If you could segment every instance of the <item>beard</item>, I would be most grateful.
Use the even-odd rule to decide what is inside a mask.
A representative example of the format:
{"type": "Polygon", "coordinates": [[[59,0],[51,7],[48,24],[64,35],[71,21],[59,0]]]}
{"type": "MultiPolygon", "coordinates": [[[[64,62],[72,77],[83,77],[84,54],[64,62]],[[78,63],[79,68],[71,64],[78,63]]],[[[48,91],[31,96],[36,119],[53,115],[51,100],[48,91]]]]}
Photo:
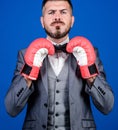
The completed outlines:
{"type": "Polygon", "coordinates": [[[56,31],[54,33],[49,30],[48,28],[44,28],[46,33],[47,33],[47,36],[48,34],[51,38],[58,39],[65,37],[69,32],[70,30],[70,28],[64,30],[66,31],[62,32],[60,30],[60,26],[56,26],[55,29],[56,27],[56,31]]]}

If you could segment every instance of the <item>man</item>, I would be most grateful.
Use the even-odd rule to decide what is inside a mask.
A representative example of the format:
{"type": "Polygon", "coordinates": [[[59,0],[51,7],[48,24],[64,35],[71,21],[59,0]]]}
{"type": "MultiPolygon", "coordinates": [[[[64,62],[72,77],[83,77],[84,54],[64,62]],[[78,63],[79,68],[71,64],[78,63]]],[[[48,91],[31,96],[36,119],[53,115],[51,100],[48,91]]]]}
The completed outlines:
{"type": "Polygon", "coordinates": [[[89,97],[91,97],[94,104],[98,110],[104,114],[108,114],[112,110],[114,102],[114,97],[111,89],[109,85],[106,81],[105,75],[102,64],[98,56],[97,48],[95,50],[89,40],[83,37],[79,36],[75,37],[70,40],[68,35],[69,31],[73,25],[74,21],[74,17],[72,13],[73,8],[70,0],[43,0],[42,7],[42,13],[41,22],[42,26],[47,34],[47,38],[39,38],[35,40],[30,44],[28,48],[20,51],[18,55],[18,60],[15,71],[11,86],[5,98],[5,103],[7,112],[12,116],[15,116],[19,114],[27,104],[27,111],[25,120],[23,126],[23,130],[45,130],[43,129],[52,130],[95,130],[96,128],[90,105],[89,97]],[[66,49],[63,47],[66,46],[66,49]]]}

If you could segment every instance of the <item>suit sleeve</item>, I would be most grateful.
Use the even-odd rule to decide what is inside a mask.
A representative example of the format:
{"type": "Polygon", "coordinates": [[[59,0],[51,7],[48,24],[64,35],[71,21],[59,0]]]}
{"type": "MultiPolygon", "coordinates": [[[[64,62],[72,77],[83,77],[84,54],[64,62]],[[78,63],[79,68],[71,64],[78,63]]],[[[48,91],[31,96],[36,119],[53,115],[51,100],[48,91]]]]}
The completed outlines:
{"type": "Polygon", "coordinates": [[[96,64],[98,68],[99,74],[96,78],[91,88],[87,85],[86,84],[85,90],[92,98],[92,100],[97,109],[103,113],[103,114],[107,114],[112,110],[114,103],[114,97],[113,92],[110,86],[106,80],[106,77],[102,62],[101,61],[99,57],[98,50],[96,49],[95,48],[97,57],[96,62],[96,64]]]}
{"type": "Polygon", "coordinates": [[[20,72],[24,64],[24,51],[19,51],[17,58],[17,62],[16,69],[15,69],[13,78],[9,89],[5,97],[5,103],[6,111],[7,111],[9,115],[14,116],[18,115],[23,109],[27,103],[29,96],[33,93],[34,89],[33,83],[32,86],[31,85],[30,90],[28,87],[25,80],[21,75],[20,72]]]}

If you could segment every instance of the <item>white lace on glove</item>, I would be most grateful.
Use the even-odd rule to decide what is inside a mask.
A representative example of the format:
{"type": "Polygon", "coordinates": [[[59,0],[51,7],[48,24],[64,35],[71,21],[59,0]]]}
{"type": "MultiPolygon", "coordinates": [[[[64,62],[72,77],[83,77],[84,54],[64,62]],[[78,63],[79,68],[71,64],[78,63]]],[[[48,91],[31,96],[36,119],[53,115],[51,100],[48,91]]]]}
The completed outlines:
{"type": "Polygon", "coordinates": [[[36,53],[34,57],[33,65],[39,67],[43,66],[42,65],[42,63],[44,59],[47,55],[48,54],[48,50],[46,48],[43,48],[39,49],[36,53]]]}
{"type": "Polygon", "coordinates": [[[73,54],[75,57],[79,65],[82,66],[87,65],[87,56],[85,50],[81,47],[78,46],[73,49],[73,54]]]}

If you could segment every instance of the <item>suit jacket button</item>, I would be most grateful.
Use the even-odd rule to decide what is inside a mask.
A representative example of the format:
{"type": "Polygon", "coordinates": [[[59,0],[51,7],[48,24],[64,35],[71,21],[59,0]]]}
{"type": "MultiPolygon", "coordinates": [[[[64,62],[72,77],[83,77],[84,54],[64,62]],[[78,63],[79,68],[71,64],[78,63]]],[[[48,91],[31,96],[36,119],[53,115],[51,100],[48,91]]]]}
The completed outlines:
{"type": "Polygon", "coordinates": [[[55,127],[56,128],[58,128],[57,124],[55,127]]]}
{"type": "Polygon", "coordinates": [[[56,105],[59,105],[59,102],[56,102],[56,105]]]}
{"type": "Polygon", "coordinates": [[[59,82],[61,80],[58,79],[55,81],[59,82]]]}
{"type": "Polygon", "coordinates": [[[58,112],[57,114],[56,112],[55,116],[59,116],[58,112]]]}
{"type": "Polygon", "coordinates": [[[61,91],[57,90],[56,89],[56,93],[59,93],[61,91]]]}
{"type": "Polygon", "coordinates": [[[48,106],[47,103],[44,103],[44,105],[47,109],[48,106]]]}
{"type": "Polygon", "coordinates": [[[105,92],[103,92],[103,95],[105,95],[105,92]]]}
{"type": "Polygon", "coordinates": [[[46,125],[42,125],[42,126],[45,130],[46,126],[46,125]]]}

